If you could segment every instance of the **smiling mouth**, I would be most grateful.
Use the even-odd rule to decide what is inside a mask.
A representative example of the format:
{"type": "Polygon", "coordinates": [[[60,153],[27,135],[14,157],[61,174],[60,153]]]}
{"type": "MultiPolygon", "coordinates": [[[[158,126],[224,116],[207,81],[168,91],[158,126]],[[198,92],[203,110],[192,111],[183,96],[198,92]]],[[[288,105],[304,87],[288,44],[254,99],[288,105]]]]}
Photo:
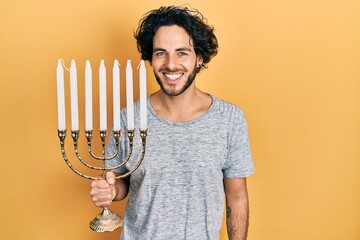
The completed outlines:
{"type": "Polygon", "coordinates": [[[176,81],[176,80],[180,79],[183,74],[184,73],[164,73],[164,76],[168,79],[172,81],[176,81]]]}

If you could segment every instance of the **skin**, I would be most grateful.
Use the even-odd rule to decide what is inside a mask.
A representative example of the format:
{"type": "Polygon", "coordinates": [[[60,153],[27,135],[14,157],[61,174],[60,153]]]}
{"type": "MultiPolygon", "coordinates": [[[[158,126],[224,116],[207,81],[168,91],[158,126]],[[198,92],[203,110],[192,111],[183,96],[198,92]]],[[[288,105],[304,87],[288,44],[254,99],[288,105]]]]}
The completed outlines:
{"type": "Polygon", "coordinates": [[[201,56],[197,56],[192,45],[192,41],[186,31],[178,26],[174,25],[172,26],[166,26],[159,28],[154,37],[153,42],[153,55],[151,64],[158,82],[160,82],[161,89],[150,96],[151,103],[155,111],[162,117],[170,121],[177,122],[183,122],[192,120],[204,113],[210,106],[212,101],[210,96],[199,90],[194,81],[184,92],[183,90],[190,78],[194,77],[195,68],[203,63],[201,56]]]}
{"type": "Polygon", "coordinates": [[[129,186],[128,179],[119,179],[115,180],[116,173],[110,171],[106,173],[106,179],[102,180],[92,180],[90,187],[90,195],[93,202],[96,207],[106,207],[110,206],[113,201],[117,201],[122,200],[127,196],[129,186]]]}
{"type": "MultiPolygon", "coordinates": [[[[155,35],[153,41],[153,55],[151,64],[160,89],[151,95],[150,102],[155,111],[163,118],[173,122],[183,122],[193,120],[207,111],[212,102],[211,97],[197,88],[195,82],[196,73],[196,68],[203,63],[202,57],[196,54],[192,45],[192,41],[188,33],[182,28],[176,25],[159,27],[155,35]]],[[[224,178],[224,182],[227,210],[227,229],[230,240],[246,239],[248,224],[248,198],[245,178],[234,179],[224,178]]],[[[116,181],[114,172],[107,172],[106,176],[106,180],[94,180],[91,184],[90,195],[96,207],[107,207],[114,201],[121,200],[126,197],[128,190],[128,180],[120,179],[116,181]]]]}
{"type": "Polygon", "coordinates": [[[228,236],[229,240],[245,240],[247,237],[249,214],[249,206],[247,189],[246,184],[246,178],[224,178],[224,184],[226,200],[226,219],[228,236]]]}

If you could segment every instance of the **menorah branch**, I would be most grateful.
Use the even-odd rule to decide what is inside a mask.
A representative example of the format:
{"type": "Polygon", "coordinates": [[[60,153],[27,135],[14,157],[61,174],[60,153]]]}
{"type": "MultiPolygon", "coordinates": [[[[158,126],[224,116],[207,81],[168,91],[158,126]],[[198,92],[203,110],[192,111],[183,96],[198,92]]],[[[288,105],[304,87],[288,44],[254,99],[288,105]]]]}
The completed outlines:
{"type": "Polygon", "coordinates": [[[66,130],[58,130],[58,134],[60,141],[61,151],[63,158],[70,169],[78,175],[84,178],[94,180],[98,180],[102,178],[96,177],[89,176],[84,174],[79,171],[73,166],[72,165],[68,159],[68,158],[65,151],[65,146],[66,130]]]}
{"type": "MultiPolygon", "coordinates": [[[[118,175],[116,178],[116,179],[125,178],[132,174],[141,164],[144,158],[145,154],[146,147],[147,129],[145,130],[141,130],[140,128],[140,135],[142,142],[142,152],[140,158],[137,162],[135,166],[128,172],[123,174],[118,175]]],[[[129,159],[131,154],[129,154],[128,159],[127,158],[126,163],[129,159]]],[[[132,150],[132,145],[131,148],[132,150]]]]}
{"type": "MultiPolygon", "coordinates": [[[[121,163],[111,167],[106,167],[105,162],[114,158],[119,154],[120,140],[120,130],[113,135],[115,139],[117,149],[115,154],[109,158],[105,158],[105,142],[106,132],[101,132],[100,136],[102,139],[102,152],[103,156],[95,159],[104,161],[102,167],[98,167],[91,165],[84,160],[81,156],[78,149],[78,145],[79,131],[72,131],[73,142],[75,153],[79,161],[85,166],[93,170],[100,170],[104,172],[117,169],[125,165],[130,159],[132,154],[133,148],[134,130],[127,130],[127,135],[129,142],[129,150],[128,154],[125,159],[121,163]]],[[[65,150],[65,146],[66,130],[58,130],[58,134],[60,141],[62,155],[66,163],[70,169],[80,176],[89,179],[96,180],[104,178],[106,176],[98,177],[94,177],[83,174],[72,165],[68,158],[65,150]]],[[[139,167],[143,160],[145,155],[146,145],[147,130],[140,130],[140,135],[142,143],[142,150],[140,158],[137,162],[133,169],[123,174],[117,175],[116,179],[124,178],[130,175],[139,167]]],[[[87,138],[91,138],[88,132],[86,132],[87,138]]],[[[91,140],[90,143],[91,146],[91,140]]]]}

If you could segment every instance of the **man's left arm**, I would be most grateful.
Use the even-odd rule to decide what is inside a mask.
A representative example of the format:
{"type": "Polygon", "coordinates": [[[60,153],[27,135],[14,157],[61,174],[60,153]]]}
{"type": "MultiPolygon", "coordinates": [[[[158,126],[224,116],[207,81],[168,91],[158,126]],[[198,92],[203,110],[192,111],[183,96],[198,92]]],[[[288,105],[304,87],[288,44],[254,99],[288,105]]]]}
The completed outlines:
{"type": "Polygon", "coordinates": [[[226,219],[228,236],[229,240],[246,240],[247,236],[249,217],[249,205],[247,189],[246,184],[246,178],[228,178],[224,177],[224,184],[226,200],[226,219]]]}

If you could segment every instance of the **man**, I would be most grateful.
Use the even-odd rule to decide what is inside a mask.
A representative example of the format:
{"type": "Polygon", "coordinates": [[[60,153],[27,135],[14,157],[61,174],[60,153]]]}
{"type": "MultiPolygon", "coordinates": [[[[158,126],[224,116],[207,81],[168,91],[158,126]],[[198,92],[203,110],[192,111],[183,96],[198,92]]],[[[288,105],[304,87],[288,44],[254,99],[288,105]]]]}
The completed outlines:
{"type": "MultiPolygon", "coordinates": [[[[203,17],[198,11],[180,7],[170,6],[151,11],[141,20],[135,36],[142,59],[150,61],[160,89],[148,97],[148,132],[146,153],[143,163],[128,179],[114,181],[114,172],[108,172],[105,180],[92,181],[90,194],[95,205],[99,207],[109,206],[112,201],[122,200],[129,194],[121,239],[167,239],[218,239],[222,222],[225,191],[227,215],[227,227],[229,239],[246,239],[248,226],[248,197],[245,178],[255,171],[251,157],[246,122],[242,111],[236,106],[203,92],[197,88],[194,81],[197,73],[209,63],[212,57],[216,55],[218,46],[212,27],[206,24],[203,17]]],[[[135,142],[131,162],[118,172],[126,171],[134,165],[140,154],[141,144],[135,142]]],[[[115,165],[123,160],[127,154],[127,139],[123,138],[121,156],[109,165],[115,165]]],[[[126,110],[122,110],[121,118],[122,129],[126,129],[126,110]]],[[[135,127],[138,123],[139,113],[139,103],[135,110],[135,127]]],[[[114,142],[109,142],[109,154],[115,150],[114,142]]]]}

